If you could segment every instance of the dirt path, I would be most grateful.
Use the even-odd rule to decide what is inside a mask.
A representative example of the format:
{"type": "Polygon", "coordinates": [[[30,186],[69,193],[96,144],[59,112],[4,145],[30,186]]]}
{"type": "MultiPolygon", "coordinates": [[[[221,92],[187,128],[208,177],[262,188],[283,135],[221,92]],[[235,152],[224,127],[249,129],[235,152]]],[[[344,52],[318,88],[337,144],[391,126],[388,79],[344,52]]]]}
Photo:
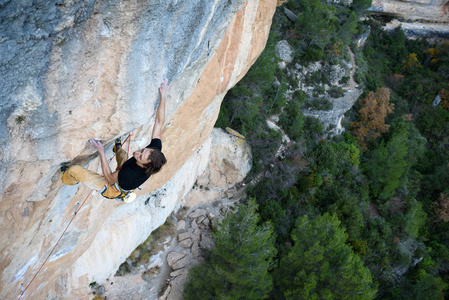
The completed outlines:
{"type": "Polygon", "coordinates": [[[347,86],[343,87],[343,89],[348,90],[355,90],[357,85],[354,79],[354,77],[356,69],[356,64],[354,55],[350,47],[348,46],[347,46],[351,59],[352,69],[351,69],[349,82],[347,86]]]}

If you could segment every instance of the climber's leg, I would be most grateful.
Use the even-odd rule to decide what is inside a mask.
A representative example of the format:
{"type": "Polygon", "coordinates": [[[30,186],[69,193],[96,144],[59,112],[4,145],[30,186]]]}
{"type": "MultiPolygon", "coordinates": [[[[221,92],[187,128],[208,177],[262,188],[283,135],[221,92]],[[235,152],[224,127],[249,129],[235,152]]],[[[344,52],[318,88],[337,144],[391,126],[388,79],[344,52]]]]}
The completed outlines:
{"type": "Polygon", "coordinates": [[[126,161],[127,159],[127,153],[122,147],[118,147],[117,151],[116,149],[116,154],[117,168],[121,168],[126,161]]]}
{"type": "Polygon", "coordinates": [[[89,187],[93,189],[100,190],[108,183],[105,177],[97,173],[84,168],[78,165],[74,165],[66,170],[63,174],[62,179],[62,183],[69,185],[74,185],[78,183],[78,182],[82,182],[89,186],[89,187]]]}

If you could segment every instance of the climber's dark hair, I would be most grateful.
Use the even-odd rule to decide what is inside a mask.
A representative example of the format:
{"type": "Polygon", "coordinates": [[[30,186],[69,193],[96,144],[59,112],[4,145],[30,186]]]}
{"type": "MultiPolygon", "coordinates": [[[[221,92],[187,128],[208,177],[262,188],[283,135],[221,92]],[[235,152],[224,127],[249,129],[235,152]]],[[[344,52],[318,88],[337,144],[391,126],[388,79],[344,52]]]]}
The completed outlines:
{"type": "Polygon", "coordinates": [[[144,165],[146,174],[148,175],[152,175],[158,172],[167,161],[163,153],[159,150],[155,148],[149,148],[152,149],[152,150],[149,157],[150,161],[149,163],[145,164],[144,165]]]}

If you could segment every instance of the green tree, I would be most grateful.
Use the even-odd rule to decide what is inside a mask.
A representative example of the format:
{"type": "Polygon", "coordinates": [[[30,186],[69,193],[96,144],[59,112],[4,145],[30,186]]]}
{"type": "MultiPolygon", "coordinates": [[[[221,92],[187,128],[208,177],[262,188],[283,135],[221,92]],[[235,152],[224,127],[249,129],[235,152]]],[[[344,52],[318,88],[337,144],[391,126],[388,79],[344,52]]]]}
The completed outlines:
{"type": "Polygon", "coordinates": [[[347,20],[343,23],[338,32],[339,37],[347,44],[350,43],[351,39],[352,36],[358,33],[357,27],[358,23],[358,19],[356,14],[355,12],[351,12],[347,20]]]}
{"type": "Polygon", "coordinates": [[[353,0],[352,5],[352,9],[359,15],[366,13],[366,10],[370,7],[371,7],[372,0],[353,0]]]}
{"type": "Polygon", "coordinates": [[[267,297],[272,288],[272,278],[268,271],[277,252],[274,246],[274,237],[271,223],[266,223],[258,226],[259,217],[256,212],[257,205],[254,199],[250,199],[247,204],[238,206],[236,212],[222,220],[222,222],[216,225],[212,234],[216,247],[212,250],[210,260],[191,269],[183,292],[184,299],[262,299],[267,297]]]}
{"type": "MultiPolygon", "coordinates": [[[[335,7],[327,4],[319,0],[305,0],[299,2],[299,9],[303,12],[298,16],[298,20],[295,22],[296,32],[301,37],[301,41],[305,43],[303,50],[307,50],[307,48],[322,52],[325,47],[330,41],[331,37],[335,32],[335,24],[338,20],[335,15],[336,11],[335,7]]],[[[309,53],[310,58],[314,60],[319,60],[321,55],[312,55],[309,53]]]]}
{"type": "Polygon", "coordinates": [[[332,146],[326,141],[321,141],[318,145],[315,151],[315,153],[317,153],[316,161],[319,171],[325,170],[329,170],[332,174],[336,171],[337,167],[337,157],[335,152],[332,146]]]}
{"type": "Polygon", "coordinates": [[[360,164],[360,150],[356,145],[355,143],[351,143],[345,142],[344,141],[339,143],[333,144],[334,149],[336,154],[339,159],[338,164],[343,165],[343,164],[347,164],[357,166],[360,164]]]}
{"type": "Polygon", "coordinates": [[[368,163],[363,166],[372,182],[371,187],[373,196],[386,200],[394,196],[396,189],[400,186],[402,178],[407,168],[407,164],[406,157],[408,153],[407,138],[408,136],[406,128],[403,127],[394,132],[390,140],[386,143],[383,141],[377,149],[373,151],[371,158],[368,163]]]}
{"type": "Polygon", "coordinates": [[[376,289],[373,284],[370,272],[363,264],[359,256],[354,253],[350,246],[346,245],[347,234],[340,226],[340,221],[335,217],[326,213],[311,221],[308,216],[298,217],[296,227],[291,234],[294,244],[286,256],[281,258],[279,267],[276,271],[276,281],[286,299],[372,299],[376,293],[376,289]]]}
{"type": "Polygon", "coordinates": [[[304,122],[304,117],[301,113],[301,104],[307,100],[305,93],[299,90],[294,93],[289,105],[286,106],[279,119],[279,124],[284,130],[286,132],[290,139],[295,140],[299,139],[302,133],[304,122]]]}

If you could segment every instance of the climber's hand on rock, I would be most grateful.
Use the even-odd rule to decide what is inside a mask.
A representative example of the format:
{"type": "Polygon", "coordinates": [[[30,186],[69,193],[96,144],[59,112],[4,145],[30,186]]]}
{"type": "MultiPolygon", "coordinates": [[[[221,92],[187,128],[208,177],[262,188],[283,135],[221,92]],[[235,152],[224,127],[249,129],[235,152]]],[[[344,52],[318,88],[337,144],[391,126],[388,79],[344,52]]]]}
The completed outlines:
{"type": "Polygon", "coordinates": [[[94,147],[98,152],[104,152],[104,147],[101,142],[94,139],[90,139],[89,141],[94,147]]]}
{"type": "Polygon", "coordinates": [[[165,97],[166,92],[168,88],[168,80],[169,79],[165,78],[164,79],[161,83],[159,90],[159,91],[161,95],[161,96],[165,97]]]}

